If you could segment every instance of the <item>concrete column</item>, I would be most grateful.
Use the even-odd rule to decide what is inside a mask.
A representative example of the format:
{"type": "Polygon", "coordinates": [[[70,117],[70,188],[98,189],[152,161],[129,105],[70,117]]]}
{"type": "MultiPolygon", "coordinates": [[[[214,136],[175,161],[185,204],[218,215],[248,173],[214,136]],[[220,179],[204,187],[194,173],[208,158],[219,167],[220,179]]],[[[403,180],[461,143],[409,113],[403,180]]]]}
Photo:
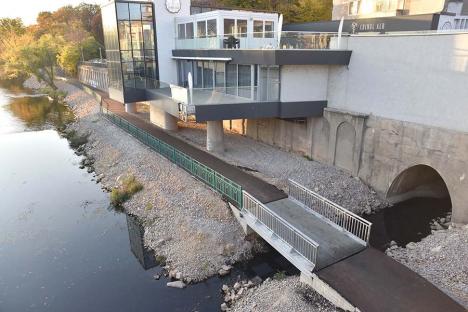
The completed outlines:
{"type": "Polygon", "coordinates": [[[153,105],[149,104],[150,110],[150,119],[151,123],[152,123],[163,129],[171,131],[174,131],[178,129],[178,125],[177,124],[178,118],[153,105]]]}
{"type": "Polygon", "coordinates": [[[224,139],[223,124],[222,120],[218,120],[220,121],[208,121],[207,124],[207,150],[210,151],[222,153],[224,152],[224,139]]]}
{"type": "Polygon", "coordinates": [[[136,107],[136,103],[125,103],[125,112],[130,113],[135,113],[137,112],[136,107]]]}

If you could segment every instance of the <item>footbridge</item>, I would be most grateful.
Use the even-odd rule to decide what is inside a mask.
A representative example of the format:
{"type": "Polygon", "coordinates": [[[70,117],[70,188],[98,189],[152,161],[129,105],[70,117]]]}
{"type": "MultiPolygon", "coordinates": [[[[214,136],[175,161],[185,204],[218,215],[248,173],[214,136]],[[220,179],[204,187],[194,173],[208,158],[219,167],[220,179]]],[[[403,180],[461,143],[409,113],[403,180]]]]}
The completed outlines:
{"type": "Polygon", "coordinates": [[[367,221],[290,179],[288,194],[203,150],[197,148],[142,119],[134,114],[125,112],[122,104],[105,98],[101,93],[102,99],[101,112],[109,120],[219,193],[229,201],[234,214],[246,231],[253,231],[257,233],[301,271],[301,280],[312,286],[315,290],[340,308],[349,311],[418,311],[425,312],[448,311],[459,312],[466,311],[463,307],[422,277],[384,254],[370,247],[368,243],[372,225],[367,221]]]}
{"type": "Polygon", "coordinates": [[[310,273],[328,266],[361,251],[367,247],[371,228],[371,223],[292,180],[289,180],[289,197],[264,204],[245,191],[243,193],[243,205],[241,214],[247,224],[263,238],[278,250],[303,272],[310,273]]]}

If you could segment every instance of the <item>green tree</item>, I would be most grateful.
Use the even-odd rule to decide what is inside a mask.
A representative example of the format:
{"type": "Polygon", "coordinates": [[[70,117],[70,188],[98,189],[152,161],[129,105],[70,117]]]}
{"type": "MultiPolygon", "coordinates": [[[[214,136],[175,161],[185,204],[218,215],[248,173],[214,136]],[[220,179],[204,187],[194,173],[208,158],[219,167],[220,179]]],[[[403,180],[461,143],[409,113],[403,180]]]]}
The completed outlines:
{"type": "Polygon", "coordinates": [[[253,9],[270,11],[274,11],[283,14],[284,19],[284,23],[308,22],[326,20],[330,20],[333,6],[333,0],[257,0],[259,1],[251,0],[220,0],[219,2],[223,5],[230,7],[248,9],[253,9]]]}
{"type": "Polygon", "coordinates": [[[48,86],[54,90],[57,89],[54,82],[55,74],[55,67],[57,64],[57,58],[60,48],[63,44],[63,39],[48,34],[40,37],[37,41],[33,36],[27,35],[20,37],[17,45],[12,49],[3,55],[3,60],[8,69],[13,72],[23,73],[36,76],[41,81],[45,82],[48,86]]]}
{"type": "Polygon", "coordinates": [[[99,57],[99,52],[100,44],[91,36],[90,36],[84,40],[80,43],[72,42],[67,44],[62,48],[60,49],[58,57],[58,63],[69,75],[75,76],[77,72],[78,65],[81,59],[87,60],[97,58],[99,57]]]}

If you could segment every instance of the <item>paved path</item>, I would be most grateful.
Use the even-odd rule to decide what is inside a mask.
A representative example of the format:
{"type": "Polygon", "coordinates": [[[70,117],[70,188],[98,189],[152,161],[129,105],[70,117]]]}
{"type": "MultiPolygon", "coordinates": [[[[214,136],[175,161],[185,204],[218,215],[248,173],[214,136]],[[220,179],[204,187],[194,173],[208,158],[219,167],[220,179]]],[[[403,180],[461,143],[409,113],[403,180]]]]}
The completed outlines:
{"type": "Polygon", "coordinates": [[[195,147],[184,141],[169,134],[160,128],[145,121],[140,117],[125,112],[122,104],[118,102],[105,98],[105,102],[109,110],[123,118],[137,127],[142,129],[159,139],[181,151],[198,161],[218,172],[240,185],[245,190],[264,204],[287,197],[287,195],[276,187],[256,177],[245,172],[239,168],[228,163],[207,152],[195,147]]]}
{"type": "Polygon", "coordinates": [[[315,214],[307,210],[290,199],[284,199],[269,203],[266,206],[272,210],[290,224],[307,236],[319,244],[319,250],[317,256],[316,270],[330,265],[359,252],[366,248],[364,244],[346,234],[342,231],[331,225],[322,218],[317,217],[315,214]]]}
{"type": "Polygon", "coordinates": [[[428,281],[413,271],[377,250],[373,248],[368,248],[359,253],[317,272],[318,276],[354,305],[362,311],[372,312],[467,312],[464,308],[428,281]]]}

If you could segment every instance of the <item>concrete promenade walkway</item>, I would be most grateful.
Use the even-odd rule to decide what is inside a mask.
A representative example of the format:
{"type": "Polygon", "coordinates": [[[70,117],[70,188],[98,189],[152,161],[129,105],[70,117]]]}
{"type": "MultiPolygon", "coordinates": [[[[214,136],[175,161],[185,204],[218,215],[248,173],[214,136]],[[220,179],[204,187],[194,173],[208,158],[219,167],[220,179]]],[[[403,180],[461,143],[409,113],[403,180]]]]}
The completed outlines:
{"type": "Polygon", "coordinates": [[[227,178],[239,184],[245,190],[264,204],[285,198],[288,195],[276,187],[256,177],[245,172],[241,169],[235,166],[231,165],[207,152],[193,146],[178,138],[169,134],[165,131],[133,114],[126,113],[122,104],[118,102],[109,99],[105,99],[106,106],[109,110],[123,118],[137,127],[146,131],[155,137],[163,141],[188,155],[203,164],[222,174],[227,178]]]}
{"type": "MultiPolygon", "coordinates": [[[[329,238],[322,239],[321,247],[327,249],[329,254],[339,259],[331,265],[322,265],[316,273],[318,277],[338,292],[361,311],[372,312],[407,312],[466,312],[463,307],[425,279],[405,266],[395,261],[383,253],[372,248],[367,248],[361,251],[353,246],[347,246],[347,253],[352,255],[344,259],[340,245],[344,246],[348,244],[341,242],[333,246],[334,242],[329,242],[329,238]]],[[[149,133],[215,170],[237,183],[245,190],[260,201],[281,214],[286,218],[294,218],[293,208],[283,203],[283,199],[288,198],[286,194],[274,186],[234,166],[167,133],[161,129],[133,114],[126,113],[122,104],[109,99],[101,93],[109,110],[149,133]]],[[[291,223],[302,227],[309,232],[322,231],[322,235],[327,235],[327,228],[317,225],[304,223],[304,220],[295,221],[291,219],[291,223]]]]}

